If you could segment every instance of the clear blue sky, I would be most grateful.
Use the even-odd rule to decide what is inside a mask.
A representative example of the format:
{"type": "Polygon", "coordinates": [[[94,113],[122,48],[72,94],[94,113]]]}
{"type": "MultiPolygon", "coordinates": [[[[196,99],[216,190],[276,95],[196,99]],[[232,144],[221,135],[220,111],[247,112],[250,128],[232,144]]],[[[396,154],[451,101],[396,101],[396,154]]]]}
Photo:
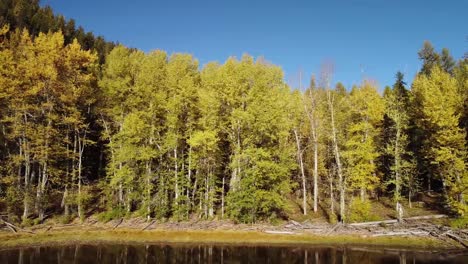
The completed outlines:
{"type": "Polygon", "coordinates": [[[431,41],[438,51],[446,46],[457,60],[468,50],[468,0],[447,0],[443,1],[427,0],[307,0],[300,1],[290,0],[279,1],[271,0],[239,0],[235,1],[221,0],[170,0],[166,1],[120,0],[41,0],[42,5],[50,5],[55,11],[75,20],[87,30],[111,40],[146,51],[162,49],[168,52],[187,52],[193,54],[202,65],[210,61],[224,62],[229,56],[240,57],[244,52],[256,56],[262,55],[269,61],[282,67],[285,73],[285,80],[296,85],[299,71],[303,72],[303,83],[308,83],[309,76],[320,71],[322,61],[333,61],[335,65],[334,81],[341,81],[348,87],[359,82],[364,78],[371,78],[377,81],[380,87],[393,84],[396,71],[400,70],[405,73],[407,82],[411,81],[420,66],[417,53],[425,39],[431,41]]]}

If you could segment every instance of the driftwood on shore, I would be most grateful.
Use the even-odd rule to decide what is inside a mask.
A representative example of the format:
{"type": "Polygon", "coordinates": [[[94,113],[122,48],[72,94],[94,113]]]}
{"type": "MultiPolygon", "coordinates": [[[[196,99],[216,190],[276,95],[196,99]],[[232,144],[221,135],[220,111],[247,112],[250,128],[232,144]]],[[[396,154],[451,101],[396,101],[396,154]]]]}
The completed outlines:
{"type": "Polygon", "coordinates": [[[429,235],[429,232],[423,231],[398,231],[396,232],[391,232],[377,233],[372,235],[372,237],[387,236],[406,236],[410,235],[419,236],[425,236],[429,235]]]}
{"type": "Polygon", "coordinates": [[[436,239],[454,248],[459,247],[468,248],[468,230],[460,229],[453,229],[445,225],[438,225],[429,220],[447,217],[446,215],[432,215],[428,216],[422,216],[405,218],[399,223],[395,220],[389,220],[347,224],[339,223],[332,225],[323,221],[315,221],[307,220],[303,222],[299,222],[292,220],[281,226],[274,226],[266,224],[257,224],[253,225],[237,224],[230,221],[200,221],[200,220],[185,222],[163,222],[159,223],[155,218],[150,221],[146,219],[140,218],[125,220],[122,218],[111,221],[107,223],[103,223],[91,218],[80,224],[76,223],[61,225],[40,225],[36,227],[25,229],[5,221],[0,216],[0,226],[14,233],[26,232],[29,233],[34,233],[34,231],[41,230],[45,233],[50,232],[50,230],[59,231],[66,229],[71,230],[75,228],[90,230],[114,230],[121,227],[143,231],[152,229],[173,230],[223,230],[254,231],[263,232],[268,234],[287,235],[311,235],[322,236],[337,235],[367,237],[412,237],[431,238],[436,239]]]}
{"type": "Polygon", "coordinates": [[[352,226],[357,226],[355,227],[362,226],[371,226],[387,224],[393,224],[398,223],[398,220],[394,219],[390,220],[374,221],[368,222],[352,223],[347,225],[352,226]]]}
{"type": "Polygon", "coordinates": [[[456,241],[462,245],[466,248],[468,248],[468,243],[467,241],[462,239],[456,235],[450,232],[447,232],[446,235],[447,236],[452,239],[456,241]]]}
{"type": "MultiPolygon", "coordinates": [[[[391,219],[393,220],[374,221],[368,222],[354,223],[348,224],[351,226],[369,226],[376,225],[389,224],[393,224],[398,223],[398,220],[396,219],[391,219]]],[[[437,215],[431,215],[412,217],[404,218],[401,220],[406,221],[422,220],[437,219],[444,218],[448,218],[448,216],[444,214],[441,214],[437,215]]]]}
{"type": "Polygon", "coordinates": [[[5,224],[8,229],[14,233],[17,233],[19,229],[19,228],[12,224],[0,218],[0,223],[5,224]]]}
{"type": "MultiPolygon", "coordinates": [[[[387,231],[385,230],[372,234],[372,237],[385,236],[429,236],[442,241],[445,243],[453,244],[454,241],[459,245],[463,246],[464,248],[468,248],[468,233],[464,230],[454,230],[449,227],[445,226],[439,226],[432,224],[421,222],[419,222],[412,225],[404,225],[401,229],[397,230],[387,231]]],[[[376,226],[380,225],[385,224],[397,223],[397,220],[387,220],[383,221],[379,221],[349,224],[349,226],[356,227],[376,226]]],[[[409,222],[417,220],[429,220],[434,219],[447,218],[447,215],[439,214],[441,215],[433,215],[404,218],[404,222],[409,222]]]]}
{"type": "Polygon", "coordinates": [[[441,241],[445,243],[451,244],[460,245],[464,247],[464,248],[468,248],[468,236],[465,231],[461,230],[454,230],[448,227],[421,223],[411,227],[405,227],[396,231],[380,231],[373,234],[372,233],[372,237],[385,236],[419,236],[432,237],[441,241]]]}
{"type": "Polygon", "coordinates": [[[0,224],[4,224],[8,229],[14,233],[18,233],[18,231],[20,231],[28,233],[35,234],[35,232],[28,230],[26,230],[16,226],[13,224],[9,222],[4,220],[4,219],[0,217],[0,224]]]}
{"type": "Polygon", "coordinates": [[[388,220],[367,222],[346,224],[338,223],[332,226],[320,224],[312,224],[307,221],[303,223],[299,223],[291,220],[284,227],[284,233],[293,230],[297,233],[305,232],[310,233],[319,234],[327,236],[333,233],[368,236],[373,237],[383,237],[398,236],[403,237],[407,236],[426,237],[432,237],[452,246],[461,246],[468,249],[468,230],[454,230],[447,226],[441,226],[433,224],[426,220],[445,218],[449,216],[442,214],[431,215],[403,218],[401,222],[395,219],[388,220]]]}
{"type": "Polygon", "coordinates": [[[326,234],[327,235],[329,235],[338,229],[342,224],[343,223],[339,222],[333,226],[326,234]]]}
{"type": "Polygon", "coordinates": [[[122,218],[121,218],[112,229],[113,230],[117,228],[121,223],[122,225],[122,223],[124,219],[122,218]]]}
{"type": "Polygon", "coordinates": [[[265,230],[264,233],[275,234],[295,234],[294,232],[288,231],[283,231],[269,230],[265,230]]]}
{"type": "Polygon", "coordinates": [[[157,221],[155,220],[152,221],[141,230],[143,231],[147,229],[157,221]]]}

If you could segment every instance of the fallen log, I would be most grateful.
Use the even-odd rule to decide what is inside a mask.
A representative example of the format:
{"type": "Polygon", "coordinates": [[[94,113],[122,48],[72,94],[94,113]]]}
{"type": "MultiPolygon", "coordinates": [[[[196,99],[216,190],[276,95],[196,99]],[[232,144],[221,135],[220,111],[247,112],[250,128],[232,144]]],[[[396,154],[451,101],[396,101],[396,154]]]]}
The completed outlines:
{"type": "Polygon", "coordinates": [[[311,225],[309,226],[304,226],[303,229],[307,229],[322,230],[327,228],[323,226],[315,226],[311,225]]]}
{"type": "Polygon", "coordinates": [[[440,232],[436,230],[433,230],[429,228],[425,227],[422,227],[418,229],[428,232],[428,236],[429,235],[437,239],[441,239],[441,238],[444,234],[445,233],[440,234],[440,232]]]}
{"type": "Polygon", "coordinates": [[[5,224],[10,231],[17,233],[19,231],[25,232],[26,233],[35,234],[35,232],[28,230],[23,229],[14,225],[15,224],[9,223],[10,222],[3,220],[1,217],[0,219],[1,223],[5,224]]]}
{"type": "MultiPolygon", "coordinates": [[[[398,223],[398,220],[396,219],[391,219],[393,220],[373,221],[369,222],[353,223],[347,225],[352,226],[367,226],[371,225],[390,224],[394,224],[398,223]]],[[[449,216],[442,214],[438,214],[440,215],[432,215],[420,216],[404,218],[401,220],[406,221],[418,220],[433,219],[446,218],[449,216]]]]}
{"type": "Polygon", "coordinates": [[[387,236],[407,236],[411,235],[415,236],[422,235],[426,236],[429,235],[429,232],[423,231],[401,231],[397,232],[392,232],[375,234],[371,235],[372,237],[387,236]]]}
{"type": "Polygon", "coordinates": [[[13,233],[17,233],[17,230],[12,226],[5,223],[5,224],[9,230],[13,232],[13,233]]]}
{"type": "Polygon", "coordinates": [[[112,230],[116,229],[123,221],[123,218],[121,218],[117,224],[112,228],[112,230]]]}
{"type": "Polygon", "coordinates": [[[154,224],[156,220],[154,220],[152,221],[141,230],[143,231],[147,229],[152,225],[154,224]]]}
{"type": "Polygon", "coordinates": [[[419,216],[404,218],[402,219],[405,220],[418,220],[431,219],[448,218],[448,215],[443,214],[439,214],[437,215],[433,215],[419,216]]]}
{"type": "Polygon", "coordinates": [[[22,232],[33,234],[37,234],[33,231],[27,230],[25,229],[21,229],[22,232]]]}
{"type": "Polygon", "coordinates": [[[295,234],[294,232],[288,231],[280,231],[270,230],[266,230],[262,232],[265,232],[263,233],[276,234],[295,234]]]}
{"type": "Polygon", "coordinates": [[[459,230],[459,232],[461,232],[463,234],[468,236],[468,230],[459,230]]]}
{"type": "Polygon", "coordinates": [[[90,220],[88,224],[89,226],[93,225],[99,221],[97,220],[92,220],[91,221],[90,220]]]}
{"type": "Polygon", "coordinates": [[[1,223],[2,223],[6,225],[8,229],[14,233],[17,233],[20,228],[19,228],[12,224],[6,221],[1,218],[0,219],[1,223]]]}
{"type": "Polygon", "coordinates": [[[62,227],[76,226],[76,224],[72,223],[68,224],[63,224],[57,226],[62,227]]]}
{"type": "Polygon", "coordinates": [[[333,232],[341,226],[342,224],[343,223],[339,222],[333,226],[326,234],[327,235],[331,234],[333,232]]]}
{"type": "Polygon", "coordinates": [[[303,225],[296,221],[292,220],[290,220],[289,223],[284,226],[285,228],[290,229],[300,229],[304,228],[303,225]]]}
{"type": "Polygon", "coordinates": [[[289,222],[295,226],[302,227],[302,225],[298,222],[293,220],[289,220],[291,221],[289,222]]]}
{"type": "Polygon", "coordinates": [[[347,225],[351,226],[368,226],[384,224],[393,224],[398,222],[398,220],[394,219],[396,220],[392,220],[374,221],[369,222],[353,223],[347,225]]]}
{"type": "Polygon", "coordinates": [[[465,241],[459,237],[452,233],[451,232],[447,232],[445,235],[452,239],[456,241],[460,244],[466,248],[468,248],[468,242],[465,241]]]}

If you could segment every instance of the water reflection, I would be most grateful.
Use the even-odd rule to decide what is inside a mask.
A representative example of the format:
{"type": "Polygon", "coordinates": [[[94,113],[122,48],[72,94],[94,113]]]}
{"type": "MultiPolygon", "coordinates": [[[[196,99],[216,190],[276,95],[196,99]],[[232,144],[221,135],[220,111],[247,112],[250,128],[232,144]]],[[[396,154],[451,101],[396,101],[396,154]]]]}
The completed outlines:
{"type": "Polygon", "coordinates": [[[344,264],[357,263],[361,264],[374,263],[399,263],[403,264],[422,263],[468,263],[468,252],[448,253],[434,253],[346,247],[320,247],[275,247],[259,246],[197,245],[157,245],[153,244],[147,245],[98,244],[92,245],[85,245],[61,246],[27,248],[0,250],[0,263],[26,264],[31,263],[56,263],[60,264],[67,263],[84,263],[89,264],[98,263],[102,264],[107,263],[125,264],[136,263],[219,263],[223,264],[238,263],[297,263],[344,264]]]}

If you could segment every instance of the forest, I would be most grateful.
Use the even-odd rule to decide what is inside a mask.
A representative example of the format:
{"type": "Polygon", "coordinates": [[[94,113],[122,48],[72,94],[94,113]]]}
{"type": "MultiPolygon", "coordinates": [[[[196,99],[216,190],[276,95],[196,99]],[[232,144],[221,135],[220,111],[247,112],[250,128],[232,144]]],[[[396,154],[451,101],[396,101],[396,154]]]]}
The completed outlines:
{"type": "Polygon", "coordinates": [[[27,225],[42,223],[46,218],[59,217],[65,221],[97,215],[103,221],[124,217],[139,217],[169,221],[182,221],[190,219],[230,219],[241,223],[269,222],[288,218],[292,200],[296,201],[303,215],[325,214],[330,222],[348,222],[369,220],[374,202],[385,196],[392,201],[396,218],[401,219],[404,213],[418,198],[420,193],[433,193],[440,197],[441,210],[455,217],[467,220],[468,169],[468,57],[454,59],[447,48],[438,51],[427,40],[416,53],[423,65],[411,82],[400,72],[395,73],[395,83],[382,89],[372,80],[364,80],[358,85],[346,87],[333,79],[333,64],[324,63],[321,72],[311,76],[308,87],[291,87],[286,83],[282,69],[264,59],[245,55],[240,58],[230,57],[223,63],[211,62],[201,66],[193,55],[182,53],[169,54],[161,50],[146,52],[113,43],[75,26],[75,22],[54,14],[50,7],[39,7],[39,1],[8,0],[0,4],[0,214],[11,222],[27,225]]]}

